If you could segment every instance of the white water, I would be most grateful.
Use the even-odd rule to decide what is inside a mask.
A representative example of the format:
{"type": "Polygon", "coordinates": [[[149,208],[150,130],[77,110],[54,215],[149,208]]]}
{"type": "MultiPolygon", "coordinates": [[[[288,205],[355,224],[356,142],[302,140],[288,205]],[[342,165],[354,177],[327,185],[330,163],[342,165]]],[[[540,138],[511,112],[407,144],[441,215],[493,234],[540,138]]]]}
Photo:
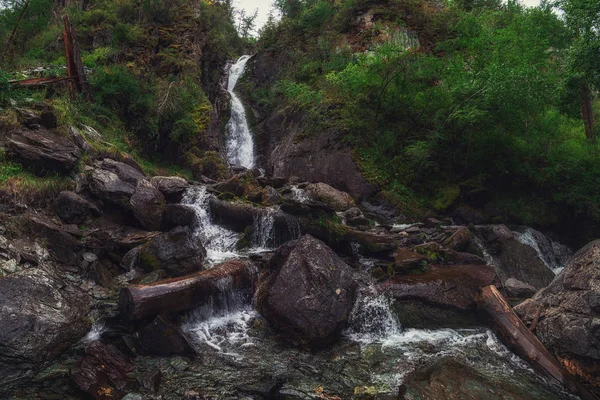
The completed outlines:
{"type": "Polygon", "coordinates": [[[557,274],[561,272],[565,267],[572,255],[572,251],[566,246],[552,240],[540,232],[530,228],[525,228],[523,232],[513,232],[518,241],[533,248],[537,252],[538,256],[544,263],[547,267],[557,274]]]}
{"type": "Polygon", "coordinates": [[[222,226],[215,224],[212,219],[210,214],[209,207],[210,194],[205,186],[194,186],[187,190],[182,200],[182,204],[190,205],[196,211],[196,220],[194,226],[194,233],[202,242],[207,252],[207,261],[212,265],[239,256],[235,249],[236,244],[241,235],[222,226]]]}
{"type": "Polygon", "coordinates": [[[292,195],[292,199],[301,203],[305,203],[309,201],[311,199],[310,198],[305,189],[300,188],[296,185],[295,185],[290,188],[292,195]]]}
{"type": "Polygon", "coordinates": [[[257,313],[253,309],[245,293],[232,291],[230,280],[224,283],[224,289],[221,295],[211,297],[210,301],[190,313],[186,322],[181,328],[198,347],[205,345],[223,354],[239,359],[244,357],[238,352],[244,347],[253,345],[252,338],[248,335],[248,330],[257,313]]]}
{"type": "Polygon", "coordinates": [[[239,78],[243,75],[247,63],[251,56],[245,55],[240,58],[237,62],[230,67],[228,81],[228,85],[227,89],[231,97],[231,117],[227,125],[227,132],[228,136],[227,143],[227,157],[230,165],[237,167],[244,167],[250,169],[254,167],[254,146],[252,134],[249,128],[244,107],[239,97],[235,94],[234,90],[239,78]]]}
{"type": "Polygon", "coordinates": [[[85,344],[89,344],[97,341],[101,339],[102,335],[107,331],[106,325],[102,321],[98,320],[92,324],[91,329],[83,339],[81,339],[81,343],[85,344]]]}
{"type": "Polygon", "coordinates": [[[270,249],[269,247],[275,234],[275,214],[278,209],[270,207],[265,210],[265,213],[254,218],[253,231],[253,251],[266,251],[270,249]]]}

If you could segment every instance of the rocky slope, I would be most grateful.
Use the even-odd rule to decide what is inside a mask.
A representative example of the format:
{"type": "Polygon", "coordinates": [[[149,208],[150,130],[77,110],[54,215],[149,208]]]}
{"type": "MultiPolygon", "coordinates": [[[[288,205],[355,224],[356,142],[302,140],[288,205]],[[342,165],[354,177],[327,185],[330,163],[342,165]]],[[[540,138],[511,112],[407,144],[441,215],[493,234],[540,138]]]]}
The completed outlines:
{"type": "MultiPolygon", "coordinates": [[[[60,192],[50,209],[4,204],[1,244],[0,355],[1,389],[16,399],[34,395],[99,399],[180,398],[336,398],[379,399],[427,397],[431,399],[494,398],[559,399],[568,396],[559,388],[548,385],[507,351],[478,319],[475,298],[480,288],[494,283],[514,296],[532,295],[515,289],[524,286],[539,288],[551,283],[553,274],[539,254],[506,226],[459,226],[432,218],[414,225],[401,225],[386,213],[356,206],[357,198],[323,183],[297,184],[279,176],[260,176],[245,170],[227,180],[209,183],[191,182],[179,177],[148,177],[127,157],[116,159],[91,153],[85,137],[72,130],[68,138],[49,128],[22,126],[7,135],[12,156],[34,170],[41,167],[75,178],[75,190],[60,192]],[[85,162],[80,173],[71,172],[72,159],[85,162]],[[62,158],[47,148],[68,147],[62,158]]],[[[593,347],[593,281],[586,278],[598,264],[593,243],[576,256],[561,276],[529,302],[551,305],[538,318],[536,333],[561,356],[565,350],[576,359],[593,347]],[[581,294],[587,299],[589,315],[579,314],[578,349],[560,347],[564,340],[552,321],[572,318],[563,306],[581,294]],[[545,302],[546,293],[555,293],[559,301],[545,302]]],[[[595,362],[592,353],[584,362],[595,362]]],[[[518,309],[527,311],[527,301],[518,309]]]]}

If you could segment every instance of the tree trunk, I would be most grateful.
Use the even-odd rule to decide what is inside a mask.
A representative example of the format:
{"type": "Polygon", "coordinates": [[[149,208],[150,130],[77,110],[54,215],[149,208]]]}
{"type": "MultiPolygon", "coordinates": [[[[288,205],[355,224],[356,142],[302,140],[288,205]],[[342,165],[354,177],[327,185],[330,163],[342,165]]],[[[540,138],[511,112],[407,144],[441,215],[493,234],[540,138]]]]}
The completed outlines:
{"type": "Polygon", "coordinates": [[[561,384],[585,400],[598,400],[596,396],[590,393],[570,374],[562,366],[537,338],[534,334],[530,332],[524,324],[514,312],[511,307],[494,285],[482,288],[476,300],[481,313],[492,329],[506,346],[520,357],[529,363],[536,371],[544,376],[561,384]]]}
{"type": "Polygon", "coordinates": [[[229,289],[228,284],[233,289],[249,288],[253,286],[256,267],[252,262],[235,260],[223,263],[213,268],[183,277],[160,281],[152,284],[130,285],[120,291],[119,307],[122,318],[129,320],[138,320],[162,314],[170,314],[193,308],[209,297],[229,289]]]}
{"type": "Polygon", "coordinates": [[[582,88],[582,117],[584,122],[586,138],[591,141],[595,141],[596,139],[594,132],[594,121],[592,105],[592,97],[590,89],[588,85],[584,84],[582,88]]]}

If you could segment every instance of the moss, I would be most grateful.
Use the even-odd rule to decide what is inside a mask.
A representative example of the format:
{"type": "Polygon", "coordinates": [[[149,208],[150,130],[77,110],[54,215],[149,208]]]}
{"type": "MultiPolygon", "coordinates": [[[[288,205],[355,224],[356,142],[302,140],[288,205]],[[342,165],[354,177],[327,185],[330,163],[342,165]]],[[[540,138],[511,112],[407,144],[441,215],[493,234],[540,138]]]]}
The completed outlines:
{"type": "Polygon", "coordinates": [[[143,269],[149,271],[157,271],[160,267],[160,263],[157,257],[149,252],[147,248],[143,248],[139,255],[140,264],[143,269]]]}
{"type": "Polygon", "coordinates": [[[438,195],[434,202],[433,206],[436,211],[446,211],[457,202],[460,196],[460,188],[457,184],[452,186],[449,186],[441,190],[438,195]]]}
{"type": "Polygon", "coordinates": [[[226,179],[228,172],[228,168],[224,161],[218,152],[210,151],[205,152],[202,157],[200,157],[189,151],[189,152],[184,153],[184,162],[191,170],[194,176],[198,178],[203,175],[217,180],[226,179]]]}

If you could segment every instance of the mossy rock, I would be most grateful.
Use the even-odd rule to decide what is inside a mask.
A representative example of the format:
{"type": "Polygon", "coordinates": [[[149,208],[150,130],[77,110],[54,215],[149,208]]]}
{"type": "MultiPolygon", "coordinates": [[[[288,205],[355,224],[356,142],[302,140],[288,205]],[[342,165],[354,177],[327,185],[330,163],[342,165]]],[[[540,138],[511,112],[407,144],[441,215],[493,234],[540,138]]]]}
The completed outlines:
{"type": "Polygon", "coordinates": [[[202,176],[206,176],[212,179],[219,180],[226,179],[228,174],[228,168],[220,154],[214,151],[207,151],[200,157],[191,152],[186,152],[184,155],[184,161],[191,170],[195,178],[199,178],[202,176]]]}

